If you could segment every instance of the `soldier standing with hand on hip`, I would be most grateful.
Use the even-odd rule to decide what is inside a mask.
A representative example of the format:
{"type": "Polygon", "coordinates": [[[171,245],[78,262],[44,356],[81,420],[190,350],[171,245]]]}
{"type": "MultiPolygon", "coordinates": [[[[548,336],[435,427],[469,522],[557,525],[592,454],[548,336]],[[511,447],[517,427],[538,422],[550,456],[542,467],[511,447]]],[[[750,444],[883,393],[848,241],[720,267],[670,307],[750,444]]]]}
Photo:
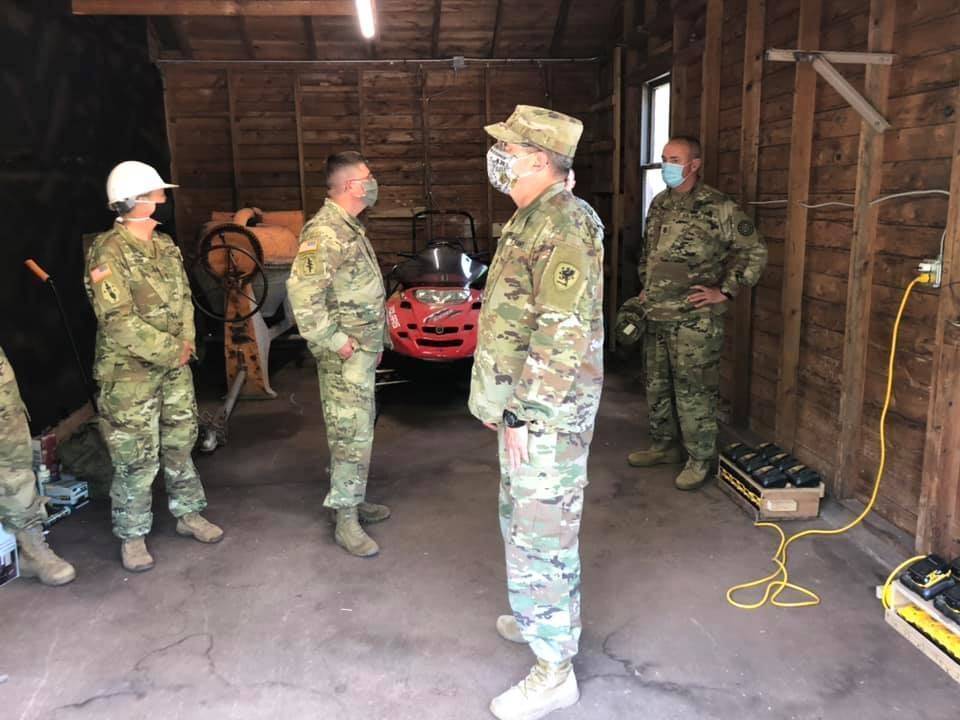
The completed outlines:
{"type": "Polygon", "coordinates": [[[662,174],[668,188],[654,198],[649,209],[640,256],[639,275],[644,288],[639,296],[647,318],[644,352],[651,447],[629,454],[628,463],[636,468],[687,461],[674,483],[679,490],[695,490],[704,484],[717,453],[719,377],[724,328],[723,313],[740,288],[755,286],[766,264],[767,250],[752,221],[728,196],[704,184],[698,175],[702,164],[700,143],[691,137],[675,137],[664,147],[662,174]]]}
{"type": "Polygon", "coordinates": [[[364,501],[374,435],[376,370],[385,344],[385,290],[376,255],[357,216],[377,202],[378,184],[361,154],[349,150],[329,157],[325,166],[328,196],[322,208],[302,229],[298,253],[286,286],[299,330],[317,361],[320,391],[330,455],[330,490],[323,504],[337,511],[335,542],[353,555],[367,557],[378,554],[379,546],[358,524],[384,521],[391,515],[388,507],[364,501]]]}
{"type": "Polygon", "coordinates": [[[191,292],[180,252],[170,236],[155,230],[171,218],[172,205],[167,201],[166,190],[177,186],[164,182],[154,168],[135,160],[117,164],[107,179],[108,204],[118,217],[112,228],[95,239],[87,255],[86,289],[98,321],[94,375],[99,384],[100,428],[114,467],[111,495],[114,534],[121,539],[122,566],[131,571],[147,571],[155,565],[144,541],[152,526],[152,484],[162,466],[170,511],[177,518],[176,533],[207,543],[220,542],[224,531],[199,515],[208,503],[191,455],[197,436],[197,411],[192,374],[188,364],[195,350],[195,330],[191,292]]]}
{"type": "Polygon", "coordinates": [[[512,613],[496,620],[497,631],[507,640],[528,644],[538,660],[526,678],[492,700],[490,710],[501,720],[533,720],[579,701],[579,690],[572,665],[581,633],[579,533],[590,443],[602,387],[603,227],[595,211],[564,188],[583,127],[579,120],[545,108],[519,105],[507,121],[485,128],[498,142],[487,153],[488,178],[497,190],[510,195],[519,208],[504,228],[489,274],[479,324],[469,403],[472,414],[498,433],[501,478],[499,502],[501,529],[505,546],[508,592],[512,613]]]}

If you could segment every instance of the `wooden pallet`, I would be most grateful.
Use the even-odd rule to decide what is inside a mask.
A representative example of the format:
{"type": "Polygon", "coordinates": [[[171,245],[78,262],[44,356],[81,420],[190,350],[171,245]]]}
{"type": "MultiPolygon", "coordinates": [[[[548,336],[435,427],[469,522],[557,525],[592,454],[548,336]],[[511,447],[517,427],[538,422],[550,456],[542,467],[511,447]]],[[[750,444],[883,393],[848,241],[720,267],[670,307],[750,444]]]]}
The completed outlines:
{"type": "MultiPolygon", "coordinates": [[[[949,675],[955,682],[960,683],[960,663],[898,614],[898,610],[911,605],[922,611],[954,634],[960,637],[960,626],[947,618],[929,601],[925,600],[898,581],[891,583],[890,594],[891,608],[885,610],[885,618],[886,622],[949,675]]],[[[882,597],[883,589],[881,585],[878,589],[878,597],[882,597]]]]}

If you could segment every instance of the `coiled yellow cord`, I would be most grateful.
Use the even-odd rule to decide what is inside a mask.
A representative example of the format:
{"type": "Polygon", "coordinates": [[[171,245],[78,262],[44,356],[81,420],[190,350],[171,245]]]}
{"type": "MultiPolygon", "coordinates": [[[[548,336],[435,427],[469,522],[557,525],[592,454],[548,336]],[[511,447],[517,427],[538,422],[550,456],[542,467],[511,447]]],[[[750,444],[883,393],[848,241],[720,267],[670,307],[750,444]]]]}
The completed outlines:
{"type": "MultiPolygon", "coordinates": [[[[903,294],[893,327],[888,364],[886,392],[879,424],[880,446],[880,460],[870,499],[858,517],[843,527],[830,530],[815,529],[802,531],[787,538],[781,527],[773,523],[765,522],[756,523],[755,527],[767,527],[775,529],[780,537],[780,543],[771,561],[776,565],[776,571],[761,579],[733,586],[727,590],[726,599],[729,604],[740,609],[755,610],[769,603],[777,607],[790,608],[816,606],[822,601],[814,591],[789,581],[787,552],[790,545],[801,538],[811,536],[829,536],[843,534],[858,525],[871,511],[877,500],[886,462],[886,419],[892,397],[894,362],[902,316],[909,296],[916,285],[930,282],[930,274],[921,274],[909,283],[903,294]],[[758,601],[751,603],[738,602],[734,597],[740,591],[759,586],[765,586],[763,595],[758,601]],[[801,600],[786,601],[778,599],[787,588],[807,597],[801,600]]],[[[886,594],[896,570],[884,587],[884,603],[886,607],[886,594]]],[[[915,558],[900,566],[897,570],[912,562],[915,558]]]]}

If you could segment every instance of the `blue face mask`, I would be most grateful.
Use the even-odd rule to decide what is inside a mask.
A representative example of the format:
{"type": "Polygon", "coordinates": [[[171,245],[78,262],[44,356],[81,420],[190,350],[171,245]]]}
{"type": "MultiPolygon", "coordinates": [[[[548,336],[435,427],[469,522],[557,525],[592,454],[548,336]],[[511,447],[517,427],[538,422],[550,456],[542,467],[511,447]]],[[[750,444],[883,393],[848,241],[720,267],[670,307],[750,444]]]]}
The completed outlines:
{"type": "Polygon", "coordinates": [[[667,186],[672,189],[680,186],[687,179],[683,172],[685,166],[681,164],[671,163],[663,163],[661,169],[662,179],[667,186]]]}

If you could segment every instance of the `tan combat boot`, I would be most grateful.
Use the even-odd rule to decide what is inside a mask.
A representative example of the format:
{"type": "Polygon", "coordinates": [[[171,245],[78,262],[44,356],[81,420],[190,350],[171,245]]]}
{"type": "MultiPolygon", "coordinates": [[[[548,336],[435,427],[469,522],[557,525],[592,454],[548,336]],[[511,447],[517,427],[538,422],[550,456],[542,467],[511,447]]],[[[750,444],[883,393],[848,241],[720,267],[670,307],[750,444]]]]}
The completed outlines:
{"type": "Polygon", "coordinates": [[[369,557],[378,554],[379,550],[377,543],[364,532],[358,521],[358,508],[338,508],[336,527],[334,536],[336,543],[345,549],[349,553],[359,557],[369,557]]]}
{"type": "Polygon", "coordinates": [[[38,526],[22,529],[15,532],[19,551],[19,557],[20,575],[25,578],[37,578],[41,583],[51,586],[58,586],[66,584],[74,580],[77,574],[74,567],[54,553],[45,540],[42,527],[38,526]]]}
{"type": "Polygon", "coordinates": [[[144,537],[127,539],[122,541],[121,549],[122,563],[124,568],[132,572],[143,572],[149,570],[154,567],[154,559],[147,550],[144,537]]]}
{"type": "Polygon", "coordinates": [[[663,464],[674,464],[682,462],[685,458],[683,450],[680,446],[672,443],[668,444],[654,442],[650,448],[633,452],[628,455],[628,464],[635,467],[648,467],[663,464]]]}
{"type": "Polygon", "coordinates": [[[496,628],[500,636],[505,639],[512,642],[522,644],[527,644],[523,636],[515,617],[512,614],[499,616],[496,622],[496,628]]]}
{"type": "Polygon", "coordinates": [[[218,526],[208,521],[198,513],[189,513],[177,519],[176,533],[183,536],[191,537],[203,543],[217,543],[221,541],[224,535],[224,531],[218,526]]]}
{"type": "Polygon", "coordinates": [[[711,464],[710,461],[697,460],[690,458],[687,462],[684,468],[675,480],[675,485],[677,489],[685,491],[690,491],[698,489],[706,482],[711,464]]]}
{"type": "Polygon", "coordinates": [[[391,511],[387,506],[380,504],[365,502],[361,502],[358,508],[358,516],[360,521],[367,524],[372,524],[384,521],[391,516],[391,511]]]}
{"type": "Polygon", "coordinates": [[[490,707],[491,713],[501,720],[537,720],[554,711],[574,705],[579,699],[579,690],[571,661],[552,663],[539,659],[526,678],[492,700],[490,707]]]}

